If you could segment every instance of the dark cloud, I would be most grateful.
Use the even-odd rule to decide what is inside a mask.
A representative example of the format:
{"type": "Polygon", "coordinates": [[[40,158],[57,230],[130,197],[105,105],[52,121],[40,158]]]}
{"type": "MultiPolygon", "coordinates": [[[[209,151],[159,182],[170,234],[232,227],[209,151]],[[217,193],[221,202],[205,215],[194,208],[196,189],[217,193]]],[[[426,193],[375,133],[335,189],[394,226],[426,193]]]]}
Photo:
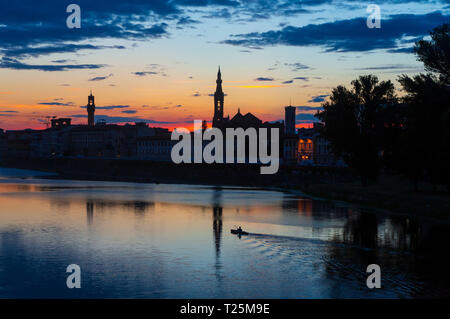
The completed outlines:
{"type": "MultiPolygon", "coordinates": [[[[72,69],[93,69],[103,67],[99,64],[77,64],[68,60],[56,60],[52,62],[60,65],[33,63],[24,59],[57,53],[77,53],[84,50],[125,49],[120,44],[110,46],[95,44],[105,40],[124,40],[145,41],[168,37],[172,27],[185,28],[201,22],[190,16],[195,12],[204,17],[230,19],[241,23],[270,18],[274,16],[286,17],[311,12],[311,8],[325,4],[337,4],[332,0],[186,0],[101,0],[97,1],[87,0],[76,1],[82,8],[82,29],[67,29],[66,24],[66,8],[73,0],[21,0],[8,2],[0,11],[0,31],[1,54],[0,68],[48,71],[64,71],[72,69]]],[[[383,20],[381,29],[368,29],[365,25],[366,17],[298,27],[283,25],[277,30],[236,35],[224,42],[258,50],[268,45],[322,46],[329,51],[369,51],[375,49],[388,49],[400,54],[411,49],[404,47],[413,40],[396,41],[404,36],[421,37],[433,27],[449,19],[439,11],[426,15],[395,15],[383,20]]],[[[297,67],[292,65],[293,70],[303,70],[301,62],[297,67]]],[[[134,73],[138,76],[149,75],[143,71],[134,73]]],[[[386,3],[391,1],[385,0],[379,3],[386,3]]],[[[363,5],[354,1],[358,6],[363,5]]]]}
{"type": "Polygon", "coordinates": [[[255,78],[254,81],[274,81],[274,78],[270,77],[257,77],[259,78],[255,78]]]}
{"type": "Polygon", "coordinates": [[[312,98],[307,102],[314,103],[320,103],[325,101],[325,100],[329,95],[330,94],[326,94],[324,95],[320,95],[312,96],[312,98]]]}
{"type": "Polygon", "coordinates": [[[320,122],[315,116],[316,110],[317,110],[322,108],[317,108],[305,106],[297,106],[297,110],[301,110],[296,114],[296,124],[302,124],[309,123],[320,122]]]}
{"type": "MultiPolygon", "coordinates": [[[[154,105],[153,106],[147,105],[142,105],[143,108],[148,108],[154,110],[165,110],[169,109],[185,107],[181,104],[177,104],[177,105],[166,106],[154,105]]],[[[172,102],[171,102],[167,104],[172,104],[172,102]]]]}
{"type": "Polygon", "coordinates": [[[208,10],[204,17],[209,18],[222,18],[239,22],[248,22],[269,19],[274,16],[278,16],[285,17],[294,16],[311,12],[311,10],[305,7],[320,5],[327,2],[331,2],[333,0],[303,0],[299,1],[285,0],[219,0],[214,1],[198,0],[181,0],[180,3],[186,4],[187,2],[190,6],[203,7],[209,6],[212,10],[208,10]],[[220,7],[214,8],[214,6],[222,6],[220,7]]]}
{"type": "Polygon", "coordinates": [[[135,114],[138,112],[135,110],[123,110],[125,111],[121,111],[121,113],[128,114],[135,114]]]}
{"type": "Polygon", "coordinates": [[[89,79],[88,81],[102,81],[107,79],[113,76],[113,74],[110,74],[106,76],[100,76],[89,79]]]}
{"type": "Polygon", "coordinates": [[[67,59],[59,59],[61,60],[56,60],[50,61],[53,63],[67,63],[70,61],[67,59]]]}
{"type": "Polygon", "coordinates": [[[298,63],[285,63],[285,65],[291,67],[292,69],[292,71],[297,71],[301,70],[310,69],[310,67],[301,63],[297,62],[298,63]]]}
{"type": "Polygon", "coordinates": [[[158,72],[150,71],[136,71],[138,72],[133,72],[131,73],[140,77],[146,76],[147,75],[154,75],[158,74],[158,72]]]}
{"type": "MultiPolygon", "coordinates": [[[[158,121],[150,119],[146,119],[137,117],[125,117],[117,116],[99,115],[95,115],[95,120],[104,120],[108,123],[114,124],[119,123],[126,123],[143,122],[151,124],[175,124],[179,122],[172,122],[158,121]]],[[[87,115],[83,114],[74,114],[76,115],[71,115],[71,117],[76,118],[87,118],[87,115]]]]}
{"type": "Polygon", "coordinates": [[[362,71],[379,71],[392,70],[396,71],[400,70],[407,71],[423,71],[423,67],[416,66],[412,65],[408,65],[400,64],[394,65],[390,64],[392,65],[383,65],[368,67],[359,68],[355,68],[355,70],[362,71]]]}
{"type": "MultiPolygon", "coordinates": [[[[96,109],[99,110],[108,110],[117,109],[128,108],[131,106],[127,105],[111,105],[109,106],[96,106],[96,109]]],[[[86,106],[81,106],[81,108],[86,108],[86,106]]]]}
{"type": "MultiPolygon", "coordinates": [[[[27,25],[26,21],[21,22],[3,27],[0,36],[0,40],[2,43],[1,53],[10,57],[37,56],[45,54],[75,52],[82,50],[95,50],[112,48],[115,49],[123,49],[123,46],[102,46],[66,43],[69,42],[77,42],[91,39],[108,38],[135,40],[144,40],[154,38],[160,38],[167,35],[167,24],[163,23],[147,27],[143,25],[127,22],[120,23],[106,19],[100,26],[97,21],[92,21],[88,20],[75,32],[65,26],[65,21],[55,21],[50,19],[39,25],[27,25]]],[[[57,17],[65,17],[59,12],[57,17]]],[[[109,7],[106,3],[104,7],[109,7]]]]}
{"type": "Polygon", "coordinates": [[[265,32],[257,32],[233,35],[231,39],[223,41],[223,43],[240,46],[271,46],[278,45],[301,46],[321,46],[328,52],[334,51],[343,52],[348,52],[369,51],[379,49],[394,49],[399,48],[402,44],[410,42],[404,37],[420,37],[428,34],[430,30],[438,25],[449,21],[449,16],[438,11],[426,14],[403,14],[393,15],[388,18],[382,20],[382,24],[380,29],[369,29],[366,25],[366,17],[356,18],[331,22],[320,24],[310,24],[302,27],[286,26],[279,30],[273,30],[265,32]]]}
{"type": "MultiPolygon", "coordinates": [[[[85,44],[64,44],[58,45],[51,45],[35,47],[20,47],[16,46],[5,49],[0,49],[0,52],[5,56],[13,58],[34,57],[56,53],[68,53],[79,52],[83,50],[91,50],[114,49],[125,49],[125,46],[116,45],[112,46],[97,45],[85,44]]],[[[51,62],[55,63],[66,63],[70,60],[65,59],[57,60],[51,62]]]]}
{"type": "Polygon", "coordinates": [[[104,80],[108,78],[107,76],[104,76],[100,77],[95,77],[88,80],[89,81],[100,81],[104,80]]]}
{"type": "Polygon", "coordinates": [[[175,4],[182,6],[203,7],[216,5],[225,6],[237,7],[241,5],[240,1],[230,0],[175,0],[174,3],[175,4]]]}
{"type": "Polygon", "coordinates": [[[68,16],[66,9],[72,0],[23,0],[12,1],[2,7],[0,14],[2,29],[0,34],[1,52],[6,57],[15,58],[34,57],[47,54],[77,52],[84,50],[95,50],[111,48],[123,50],[124,46],[103,46],[79,43],[86,40],[93,41],[105,39],[148,40],[168,36],[170,24],[179,27],[188,27],[201,22],[189,16],[193,11],[190,7],[195,7],[203,10],[204,17],[216,18],[253,20],[266,19],[273,15],[285,16],[308,12],[303,6],[316,5],[315,1],[263,0],[252,1],[238,0],[136,0],[129,1],[117,0],[102,1],[80,0],[76,2],[81,7],[82,23],[80,29],[73,30],[66,27],[66,20],[68,16]]]}
{"type": "Polygon", "coordinates": [[[198,24],[201,22],[197,20],[195,20],[187,16],[182,16],[184,17],[180,17],[177,23],[177,26],[184,26],[189,25],[198,24]]]}
{"type": "MultiPolygon", "coordinates": [[[[162,0],[135,0],[129,1],[113,0],[105,1],[77,0],[76,3],[80,5],[84,18],[88,20],[110,18],[114,15],[121,17],[125,17],[133,15],[144,17],[151,15],[158,17],[163,17],[172,14],[180,13],[172,1],[162,0]]],[[[71,0],[42,0],[38,1],[32,0],[21,0],[20,2],[12,1],[7,5],[3,6],[1,18],[2,23],[7,24],[11,24],[20,21],[25,21],[31,24],[33,23],[38,24],[44,21],[60,21],[65,23],[66,18],[69,14],[65,14],[67,6],[74,2],[71,0]],[[61,12],[65,13],[62,16],[61,12]]]]}
{"type": "Polygon", "coordinates": [[[309,78],[307,77],[296,77],[291,80],[288,80],[281,83],[284,84],[290,84],[294,82],[294,80],[310,81],[309,80],[309,78]]]}
{"type": "Polygon", "coordinates": [[[38,105],[55,106],[72,106],[74,105],[73,102],[69,102],[63,103],[65,102],[58,102],[54,101],[52,102],[39,102],[38,105]]]}
{"type": "Polygon", "coordinates": [[[306,106],[296,106],[296,109],[301,112],[308,111],[314,111],[321,110],[322,108],[322,107],[306,106]]]}
{"type": "Polygon", "coordinates": [[[297,113],[296,116],[296,122],[297,124],[319,122],[319,120],[313,115],[315,115],[317,111],[322,109],[321,107],[307,106],[296,106],[297,113]]]}
{"type": "Polygon", "coordinates": [[[309,78],[307,77],[296,77],[292,79],[296,80],[309,81],[309,78]]]}
{"type": "Polygon", "coordinates": [[[165,110],[170,108],[167,106],[162,106],[156,105],[152,106],[148,105],[142,105],[143,108],[148,108],[152,110],[165,110]]]}
{"type": "Polygon", "coordinates": [[[0,59],[0,69],[4,69],[27,70],[35,70],[51,72],[58,71],[64,71],[76,69],[97,69],[107,66],[100,64],[57,64],[59,65],[43,64],[39,65],[35,64],[29,64],[20,62],[19,60],[5,57],[0,59]]]}
{"type": "MultiPolygon", "coordinates": [[[[75,2],[82,8],[81,12],[82,22],[80,29],[69,29],[66,25],[66,20],[69,15],[66,11],[67,6],[74,2],[71,0],[23,0],[19,1],[12,1],[2,6],[0,13],[1,28],[0,37],[1,48],[0,53],[3,57],[19,59],[57,53],[79,52],[82,50],[123,49],[123,46],[105,46],[79,43],[87,40],[93,42],[103,39],[147,40],[160,38],[168,35],[168,23],[175,20],[181,12],[171,1],[163,0],[141,0],[125,1],[117,0],[101,1],[79,0],[75,2]]],[[[53,66],[31,67],[26,68],[44,71],[62,71],[72,68],[81,68],[69,65],[62,68],[53,66]]],[[[26,65],[24,61],[17,61],[18,63],[26,65]]],[[[22,65],[14,68],[25,69],[22,65]]]]}
{"type": "Polygon", "coordinates": [[[147,68],[151,70],[145,70],[133,72],[131,73],[137,76],[142,77],[149,75],[156,75],[167,76],[166,72],[167,70],[165,67],[157,63],[146,64],[146,68],[147,68]]]}
{"type": "Polygon", "coordinates": [[[319,122],[319,120],[313,115],[315,114],[301,113],[296,115],[296,123],[299,124],[304,123],[308,123],[319,122]]]}
{"type": "Polygon", "coordinates": [[[229,9],[225,8],[221,8],[223,9],[214,10],[204,15],[203,18],[214,19],[231,19],[233,16],[232,12],[229,9]]]}

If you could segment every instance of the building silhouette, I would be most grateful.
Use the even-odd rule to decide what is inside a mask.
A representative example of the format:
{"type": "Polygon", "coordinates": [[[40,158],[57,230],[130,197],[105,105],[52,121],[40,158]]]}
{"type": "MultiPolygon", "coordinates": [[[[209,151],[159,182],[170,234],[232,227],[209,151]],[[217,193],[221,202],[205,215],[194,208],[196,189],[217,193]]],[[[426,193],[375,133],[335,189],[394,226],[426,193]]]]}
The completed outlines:
{"type": "Polygon", "coordinates": [[[269,122],[264,122],[260,119],[251,113],[242,114],[239,107],[237,114],[230,119],[230,116],[224,117],[224,97],[225,95],[222,88],[222,76],[221,71],[219,66],[216,83],[216,91],[214,94],[214,114],[212,122],[212,126],[224,130],[227,128],[244,128],[242,129],[253,128],[257,129],[260,128],[280,128],[280,135],[282,135],[284,130],[284,124],[282,121],[273,123],[269,122]]]}
{"type": "Polygon", "coordinates": [[[95,99],[91,92],[89,96],[88,97],[87,111],[88,113],[88,126],[94,126],[95,124],[95,115],[94,117],[95,111],[95,99]]]}
{"type": "Polygon", "coordinates": [[[296,117],[296,108],[292,106],[286,106],[285,109],[285,134],[288,136],[296,135],[296,129],[295,125],[296,117]]]}
{"type": "Polygon", "coordinates": [[[224,107],[224,93],[222,87],[222,83],[220,65],[219,68],[216,83],[216,90],[214,94],[214,112],[213,123],[213,127],[216,127],[221,126],[224,121],[225,120],[223,115],[224,107]]]}
{"type": "Polygon", "coordinates": [[[72,119],[70,118],[53,118],[55,119],[51,119],[51,127],[53,128],[66,127],[71,125],[71,123],[72,119]]]}
{"type": "MultiPolygon", "coordinates": [[[[11,160],[39,158],[43,159],[67,157],[82,158],[124,159],[131,159],[161,162],[172,162],[171,153],[173,147],[178,141],[171,139],[171,133],[167,128],[151,127],[142,121],[134,124],[117,125],[99,121],[95,124],[95,98],[91,91],[88,97],[87,109],[88,117],[87,125],[73,125],[70,118],[51,118],[51,127],[44,130],[32,130],[28,129],[4,132],[0,129],[0,158],[11,160]]],[[[235,138],[234,134],[227,134],[227,129],[256,129],[258,136],[261,128],[267,128],[267,147],[271,149],[271,139],[272,129],[278,129],[281,163],[292,165],[301,164],[310,165],[333,166],[338,164],[339,159],[335,158],[329,149],[328,141],[320,135],[321,125],[317,123],[310,129],[296,129],[296,106],[285,106],[285,116],[284,121],[271,122],[263,121],[251,113],[241,113],[240,107],[234,117],[224,116],[224,104],[225,96],[222,85],[222,74],[219,66],[216,82],[216,90],[214,94],[214,112],[212,122],[212,126],[221,130],[224,138],[235,138]]],[[[249,156],[250,133],[246,137],[244,161],[238,161],[235,157],[235,163],[250,163],[249,156]]],[[[203,120],[202,131],[207,130],[207,123],[203,120]]],[[[204,139],[203,148],[208,143],[204,139]]],[[[234,155],[237,154],[235,143],[234,155]]],[[[225,144],[223,154],[226,155],[225,144]]]]}
{"type": "Polygon", "coordinates": [[[286,106],[285,109],[284,137],[283,142],[283,158],[286,163],[294,163],[298,162],[299,158],[299,138],[297,134],[295,125],[296,117],[296,107],[290,106],[286,106]]]}
{"type": "Polygon", "coordinates": [[[0,161],[1,161],[5,154],[7,150],[7,138],[5,133],[4,130],[0,128],[0,161]]]}

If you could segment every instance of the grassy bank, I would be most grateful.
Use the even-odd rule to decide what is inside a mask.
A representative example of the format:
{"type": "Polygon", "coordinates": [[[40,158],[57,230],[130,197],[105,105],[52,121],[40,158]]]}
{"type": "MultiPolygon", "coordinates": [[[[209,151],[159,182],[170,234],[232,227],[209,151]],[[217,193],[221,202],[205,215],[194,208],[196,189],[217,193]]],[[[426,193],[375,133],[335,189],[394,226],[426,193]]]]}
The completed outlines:
{"type": "Polygon", "coordinates": [[[303,188],[304,192],[313,196],[335,200],[345,201],[381,209],[388,210],[394,213],[423,216],[448,220],[450,219],[450,195],[444,187],[439,187],[435,193],[431,184],[421,184],[418,192],[414,192],[413,186],[411,182],[404,178],[396,176],[383,176],[376,182],[363,188],[359,182],[337,183],[317,183],[308,185],[303,188]]]}

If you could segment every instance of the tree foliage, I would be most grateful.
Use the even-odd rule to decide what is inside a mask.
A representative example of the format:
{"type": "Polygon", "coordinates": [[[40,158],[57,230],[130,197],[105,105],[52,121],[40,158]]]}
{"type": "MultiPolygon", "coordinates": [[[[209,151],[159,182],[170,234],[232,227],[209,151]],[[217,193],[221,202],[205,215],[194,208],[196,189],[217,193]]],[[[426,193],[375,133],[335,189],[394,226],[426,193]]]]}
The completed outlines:
{"type": "Polygon", "coordinates": [[[450,146],[449,132],[450,122],[450,31],[448,23],[434,29],[430,34],[432,40],[421,40],[416,43],[414,49],[419,61],[423,62],[426,70],[431,73],[416,75],[412,77],[405,75],[399,76],[399,81],[406,94],[403,98],[403,102],[409,106],[405,115],[405,128],[403,137],[404,145],[402,151],[403,157],[411,160],[404,163],[405,172],[417,181],[420,177],[427,177],[434,185],[441,184],[446,184],[450,190],[449,150],[450,146]]]}
{"type": "Polygon", "coordinates": [[[450,84],[450,24],[444,24],[437,27],[430,33],[431,39],[430,41],[425,40],[421,40],[417,42],[414,48],[414,51],[419,61],[423,62],[427,71],[439,74],[441,78],[439,79],[446,84],[450,84]]]}
{"type": "Polygon", "coordinates": [[[365,75],[351,82],[352,86],[350,90],[343,86],[339,86],[332,91],[329,102],[323,104],[323,110],[316,115],[325,125],[322,133],[329,141],[334,152],[338,155],[343,157],[346,162],[360,173],[364,184],[369,179],[375,179],[379,168],[379,154],[382,148],[383,133],[385,129],[385,121],[390,109],[396,102],[394,91],[394,86],[391,81],[379,81],[377,77],[372,75],[365,75]]]}

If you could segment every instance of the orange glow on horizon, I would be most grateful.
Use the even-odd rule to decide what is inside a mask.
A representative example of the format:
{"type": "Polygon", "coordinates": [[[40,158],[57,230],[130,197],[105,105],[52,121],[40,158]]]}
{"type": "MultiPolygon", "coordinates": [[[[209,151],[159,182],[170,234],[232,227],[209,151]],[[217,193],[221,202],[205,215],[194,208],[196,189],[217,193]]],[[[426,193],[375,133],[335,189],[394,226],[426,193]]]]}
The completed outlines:
{"type": "Polygon", "coordinates": [[[296,127],[297,128],[313,128],[314,124],[312,123],[299,123],[301,124],[297,124],[296,127]]]}
{"type": "Polygon", "coordinates": [[[229,87],[246,88],[274,88],[283,87],[280,85],[244,85],[242,86],[229,86],[229,87]]]}

